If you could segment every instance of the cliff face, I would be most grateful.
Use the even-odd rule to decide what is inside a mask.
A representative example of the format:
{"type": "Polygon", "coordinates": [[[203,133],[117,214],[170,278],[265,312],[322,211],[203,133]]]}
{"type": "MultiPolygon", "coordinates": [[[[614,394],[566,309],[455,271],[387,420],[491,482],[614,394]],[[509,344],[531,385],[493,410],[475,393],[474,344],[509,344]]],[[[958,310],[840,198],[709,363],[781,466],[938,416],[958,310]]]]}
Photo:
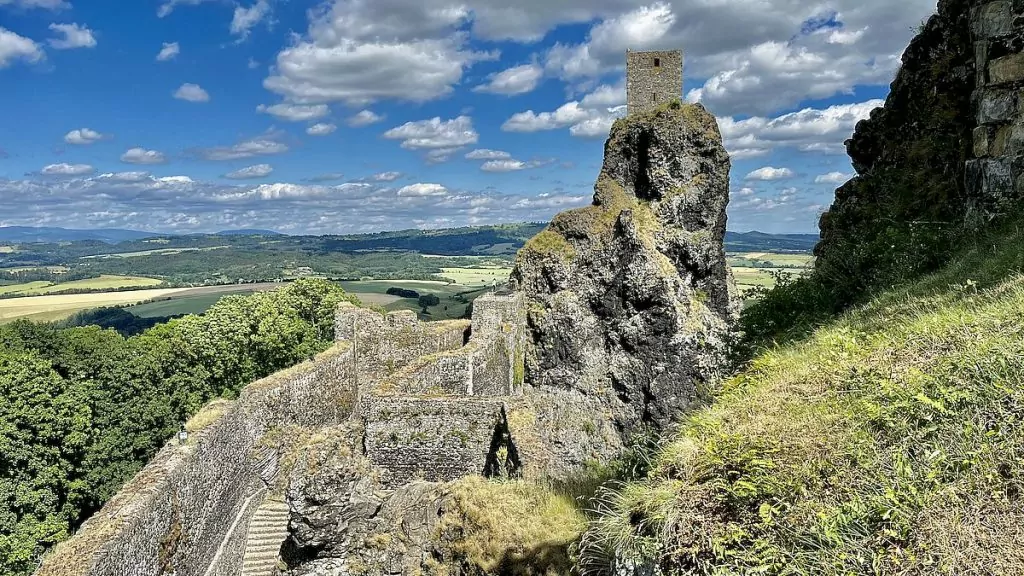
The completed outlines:
{"type": "Polygon", "coordinates": [[[540,391],[571,391],[593,400],[598,399],[619,431],[630,431],[648,423],[661,429],[691,403],[699,385],[716,377],[722,365],[727,336],[736,314],[732,283],[723,248],[730,163],[713,116],[699,105],[675,104],[620,120],[612,127],[592,206],[561,213],[519,252],[511,280],[514,287],[527,293],[529,341],[525,379],[540,391]]]}
{"type": "Polygon", "coordinates": [[[1021,27],[1024,5],[1020,0],[941,0],[938,9],[907,48],[885,104],[860,123],[846,146],[858,175],[837,190],[834,203],[820,220],[822,240],[816,249],[818,276],[846,302],[861,292],[933,269],[945,260],[959,237],[1019,208],[1024,180],[1024,126],[1017,95],[1024,83],[1024,31],[1021,27]]]}

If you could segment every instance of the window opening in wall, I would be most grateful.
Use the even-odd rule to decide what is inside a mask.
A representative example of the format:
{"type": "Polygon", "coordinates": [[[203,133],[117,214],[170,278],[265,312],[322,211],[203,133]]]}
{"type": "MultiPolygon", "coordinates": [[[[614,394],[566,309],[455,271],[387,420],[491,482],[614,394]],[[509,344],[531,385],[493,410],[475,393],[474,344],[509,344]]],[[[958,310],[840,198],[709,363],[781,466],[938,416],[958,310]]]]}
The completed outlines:
{"type": "Polygon", "coordinates": [[[654,58],[654,67],[660,67],[661,63],[660,58],[656,58],[658,57],[654,58]]]}
{"type": "Polygon", "coordinates": [[[657,102],[657,93],[652,93],[651,98],[652,96],[652,102],[657,102]]]}

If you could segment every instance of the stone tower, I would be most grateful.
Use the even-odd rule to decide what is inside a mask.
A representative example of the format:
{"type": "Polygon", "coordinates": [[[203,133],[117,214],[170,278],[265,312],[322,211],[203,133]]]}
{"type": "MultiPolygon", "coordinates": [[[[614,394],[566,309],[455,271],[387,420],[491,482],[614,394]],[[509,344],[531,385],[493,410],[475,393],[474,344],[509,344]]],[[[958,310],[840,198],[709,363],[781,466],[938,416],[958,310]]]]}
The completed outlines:
{"type": "Polygon", "coordinates": [[[681,49],[673,51],[627,51],[627,114],[630,115],[651,109],[674,99],[682,99],[682,65],[683,55],[681,49]]]}

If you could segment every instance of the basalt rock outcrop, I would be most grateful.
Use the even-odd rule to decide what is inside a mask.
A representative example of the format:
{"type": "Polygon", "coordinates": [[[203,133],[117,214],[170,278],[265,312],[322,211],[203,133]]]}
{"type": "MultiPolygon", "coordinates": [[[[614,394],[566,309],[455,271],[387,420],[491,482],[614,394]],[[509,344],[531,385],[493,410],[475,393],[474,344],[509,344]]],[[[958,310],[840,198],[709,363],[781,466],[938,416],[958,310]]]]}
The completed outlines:
{"type": "Polygon", "coordinates": [[[510,282],[527,296],[529,341],[526,358],[526,380],[540,395],[568,392],[598,404],[622,436],[648,425],[661,430],[693,402],[699,387],[717,377],[722,369],[727,341],[738,309],[724,250],[730,162],[713,115],[699,105],[674,103],[616,121],[605,146],[605,154],[592,205],[561,213],[519,252],[510,282]]]}
{"type": "Polygon", "coordinates": [[[940,0],[937,12],[927,21],[905,51],[885,104],[859,123],[853,136],[845,144],[857,175],[837,190],[835,201],[819,222],[822,239],[816,249],[816,275],[843,304],[865,292],[939,267],[962,241],[1000,218],[1019,212],[1024,194],[1024,103],[1019,96],[1024,80],[1024,2],[1017,0],[940,0]]]}

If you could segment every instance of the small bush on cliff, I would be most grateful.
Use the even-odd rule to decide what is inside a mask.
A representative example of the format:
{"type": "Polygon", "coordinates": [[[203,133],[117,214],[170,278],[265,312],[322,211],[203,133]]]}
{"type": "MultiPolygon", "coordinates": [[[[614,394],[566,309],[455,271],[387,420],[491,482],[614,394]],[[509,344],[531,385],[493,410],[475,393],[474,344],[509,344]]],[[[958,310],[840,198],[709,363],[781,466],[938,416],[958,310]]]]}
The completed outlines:
{"type": "Polygon", "coordinates": [[[323,280],[305,279],[274,292],[225,297],[202,316],[186,316],[129,338],[97,327],[59,328],[21,321],[0,328],[0,574],[17,576],[30,573],[44,549],[63,539],[132,477],[192,413],[216,396],[233,397],[246,383],[294,364],[330,346],[332,341],[333,311],[341,300],[355,300],[339,287],[323,280]]]}

